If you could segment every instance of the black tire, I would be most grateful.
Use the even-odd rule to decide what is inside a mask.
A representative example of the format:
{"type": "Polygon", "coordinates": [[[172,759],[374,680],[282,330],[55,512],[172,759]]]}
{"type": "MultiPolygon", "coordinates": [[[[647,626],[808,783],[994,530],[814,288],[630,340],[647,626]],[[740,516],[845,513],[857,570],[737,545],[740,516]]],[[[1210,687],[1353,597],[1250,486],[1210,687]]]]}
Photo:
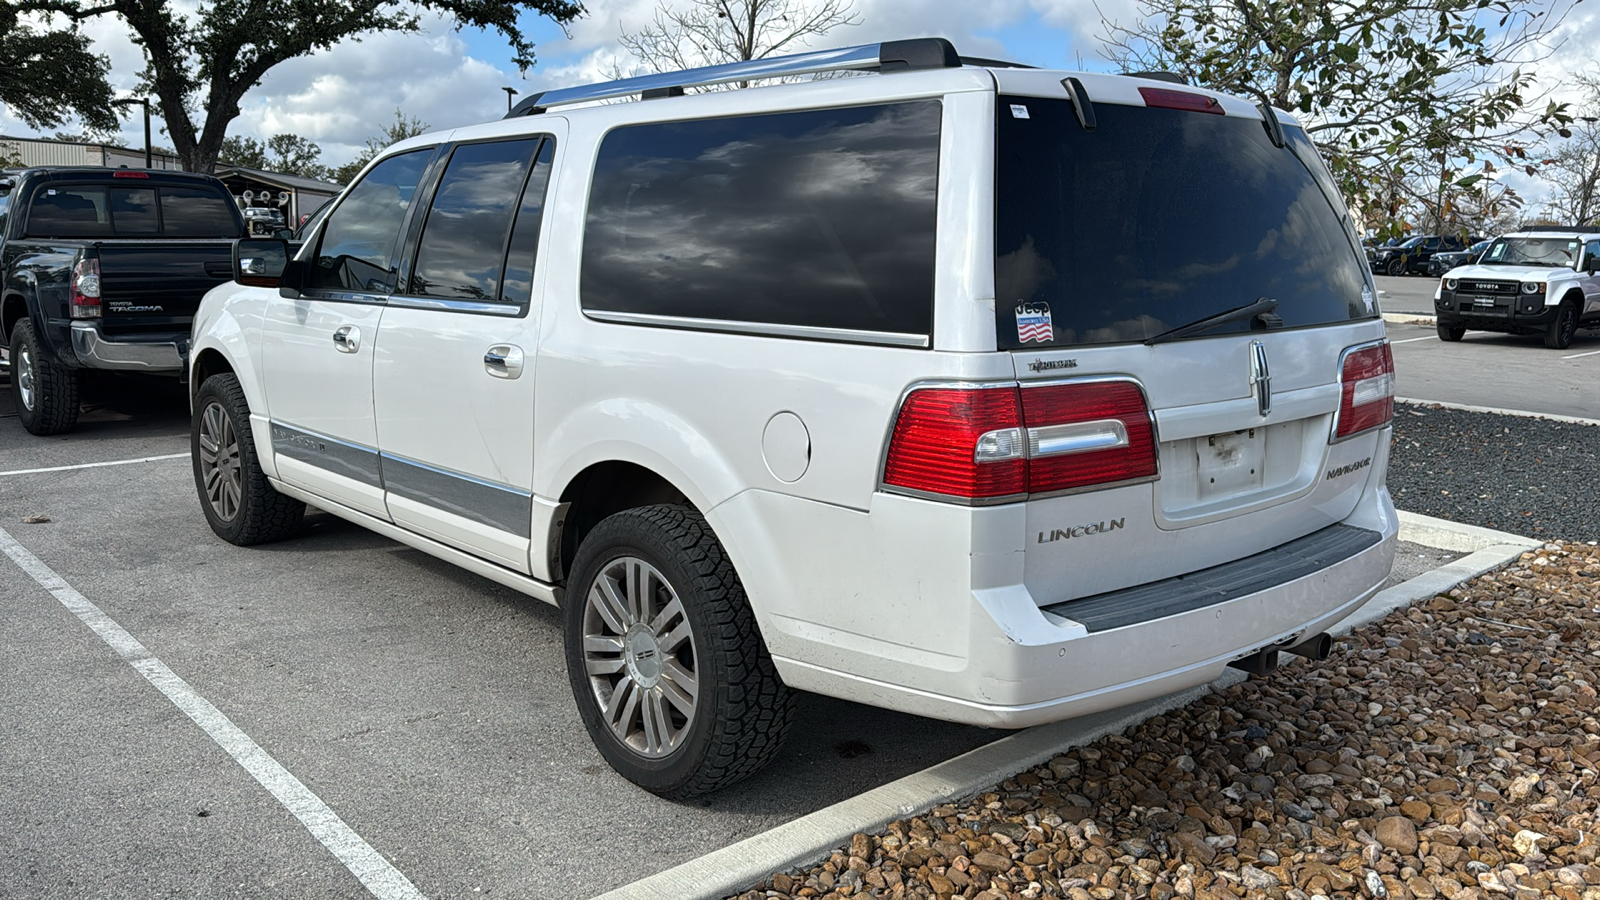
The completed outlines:
{"type": "Polygon", "coordinates": [[[774,759],[787,735],[793,716],[795,694],[780,681],[734,568],[700,513],[685,506],[657,505],[623,511],[606,518],[585,536],[577,553],[564,601],[566,658],[570,684],[585,727],[604,758],[619,774],[652,793],[677,801],[714,791],[753,774],[774,759]],[[616,711],[617,726],[609,724],[608,709],[616,711]],[[692,680],[693,696],[681,686],[692,680]],[[681,708],[686,697],[692,709],[681,708]]]}
{"type": "Polygon", "coordinates": [[[1406,262],[1401,258],[1396,257],[1390,260],[1386,266],[1386,274],[1393,276],[1400,276],[1406,274],[1407,270],[1406,262]]]}
{"type": "Polygon", "coordinates": [[[77,371],[59,362],[44,348],[30,319],[23,318],[14,325],[10,339],[11,393],[20,422],[29,433],[42,436],[59,434],[71,431],[75,427],[79,413],[79,380],[77,371]]]}
{"type": "Polygon", "coordinates": [[[1576,304],[1569,300],[1562,303],[1555,317],[1547,328],[1544,338],[1544,343],[1547,348],[1561,350],[1569,348],[1578,327],[1578,310],[1576,304]]]}
{"type": "Polygon", "coordinates": [[[1436,328],[1439,339],[1446,342],[1458,342],[1462,340],[1467,329],[1464,325],[1453,325],[1437,324],[1436,328]]]}
{"type": "Polygon", "coordinates": [[[238,380],[231,372],[208,377],[196,394],[191,432],[191,452],[194,477],[201,508],[212,530],[222,539],[236,545],[245,546],[276,541],[299,531],[304,515],[305,503],[275,491],[261,468],[252,435],[248,405],[238,380]]]}

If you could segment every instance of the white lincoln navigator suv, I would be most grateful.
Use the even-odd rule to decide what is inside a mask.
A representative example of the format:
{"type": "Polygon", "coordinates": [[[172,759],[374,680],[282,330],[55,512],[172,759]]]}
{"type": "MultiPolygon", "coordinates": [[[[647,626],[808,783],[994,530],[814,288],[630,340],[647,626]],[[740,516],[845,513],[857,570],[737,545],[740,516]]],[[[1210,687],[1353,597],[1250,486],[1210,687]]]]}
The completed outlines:
{"type": "Polygon", "coordinates": [[[1209,681],[1231,665],[1266,674],[1284,651],[1325,658],[1328,628],[1372,597],[1390,571],[1397,523],[1385,482],[1393,405],[1392,360],[1358,241],[1332,181],[1301,126],[1264,105],[1158,77],[1109,76],[965,63],[943,39],[878,44],[555,91],[529,98],[504,120],[404,140],[373,161],[293,255],[281,240],[239,241],[234,282],[210,292],[195,321],[192,356],[194,474],[204,515],[221,538],[243,546],[294,534],[307,503],[563,608],[570,686],[593,741],[620,774],[665,797],[690,797],[744,777],[772,758],[789,726],[795,691],[811,691],[957,722],[1012,728],[1099,711],[1209,681]],[[865,75],[686,95],[685,87],[839,70],[865,75]]]}

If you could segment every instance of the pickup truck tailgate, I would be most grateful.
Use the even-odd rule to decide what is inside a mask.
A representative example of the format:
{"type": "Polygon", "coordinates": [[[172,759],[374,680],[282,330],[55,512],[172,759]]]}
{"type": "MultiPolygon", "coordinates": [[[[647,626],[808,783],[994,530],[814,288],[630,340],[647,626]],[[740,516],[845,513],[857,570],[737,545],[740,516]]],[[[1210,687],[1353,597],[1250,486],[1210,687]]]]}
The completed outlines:
{"type": "Polygon", "coordinates": [[[100,262],[102,293],[102,330],[109,335],[131,335],[187,328],[205,292],[231,278],[232,240],[200,240],[126,241],[107,240],[96,244],[100,262]]]}

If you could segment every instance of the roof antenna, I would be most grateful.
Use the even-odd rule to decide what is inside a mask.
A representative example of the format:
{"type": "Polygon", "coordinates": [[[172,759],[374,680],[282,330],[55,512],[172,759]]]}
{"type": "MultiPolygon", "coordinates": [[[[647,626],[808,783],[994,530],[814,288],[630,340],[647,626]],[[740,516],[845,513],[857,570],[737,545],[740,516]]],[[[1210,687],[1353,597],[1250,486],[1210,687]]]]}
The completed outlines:
{"type": "Polygon", "coordinates": [[[1087,132],[1093,132],[1096,127],[1096,119],[1092,104],[1080,79],[1074,75],[1062,79],[1061,83],[1068,93],[1073,103],[1080,126],[1087,132]]]}

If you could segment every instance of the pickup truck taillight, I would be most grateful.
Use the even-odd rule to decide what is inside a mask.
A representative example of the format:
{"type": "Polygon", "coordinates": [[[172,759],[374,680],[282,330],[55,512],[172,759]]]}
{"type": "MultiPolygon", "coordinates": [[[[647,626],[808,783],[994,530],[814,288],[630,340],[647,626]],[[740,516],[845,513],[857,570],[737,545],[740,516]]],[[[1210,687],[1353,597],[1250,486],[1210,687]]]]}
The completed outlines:
{"type": "Polygon", "coordinates": [[[1346,349],[1341,364],[1341,400],[1331,441],[1337,442],[1392,422],[1394,407],[1394,365],[1389,341],[1384,340],[1377,343],[1346,349]]]}
{"type": "Polygon", "coordinates": [[[98,258],[85,258],[78,261],[73,271],[70,316],[75,319],[96,318],[101,316],[101,282],[98,258]]]}
{"type": "Polygon", "coordinates": [[[885,487],[972,501],[995,501],[1063,491],[1093,489],[1155,477],[1158,470],[1154,426],[1142,389],[1129,380],[1102,380],[1034,386],[940,387],[916,389],[903,402],[887,452],[884,476],[885,487]]]}

